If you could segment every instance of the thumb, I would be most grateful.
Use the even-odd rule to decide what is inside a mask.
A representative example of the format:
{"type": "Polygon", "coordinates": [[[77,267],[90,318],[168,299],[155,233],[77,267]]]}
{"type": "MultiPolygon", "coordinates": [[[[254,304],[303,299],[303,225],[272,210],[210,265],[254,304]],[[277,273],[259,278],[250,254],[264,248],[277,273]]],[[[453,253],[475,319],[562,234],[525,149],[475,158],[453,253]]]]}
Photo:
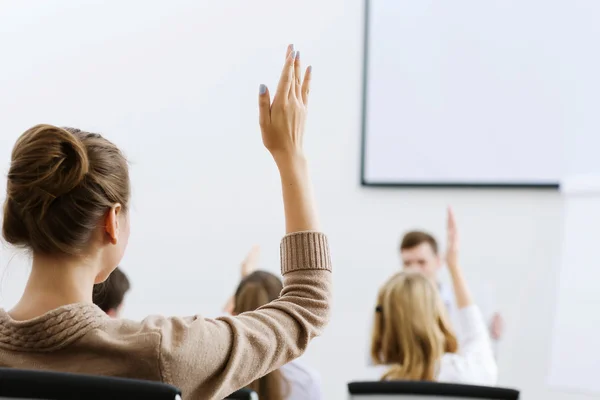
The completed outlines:
{"type": "Polygon", "coordinates": [[[261,84],[259,88],[259,123],[262,129],[265,129],[270,123],[270,108],[271,104],[269,91],[265,84],[261,84]]]}

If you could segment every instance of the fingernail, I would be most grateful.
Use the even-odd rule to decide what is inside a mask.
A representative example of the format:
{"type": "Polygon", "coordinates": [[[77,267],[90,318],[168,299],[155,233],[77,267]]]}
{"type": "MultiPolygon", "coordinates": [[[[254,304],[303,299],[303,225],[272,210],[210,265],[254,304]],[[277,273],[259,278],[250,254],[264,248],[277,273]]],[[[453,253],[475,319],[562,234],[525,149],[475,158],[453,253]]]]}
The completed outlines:
{"type": "Polygon", "coordinates": [[[266,85],[262,84],[259,87],[259,94],[261,95],[265,94],[267,89],[266,85]]]}
{"type": "Polygon", "coordinates": [[[290,50],[293,51],[294,51],[294,44],[290,44],[290,50]]]}
{"type": "Polygon", "coordinates": [[[296,58],[299,59],[300,59],[300,51],[297,51],[296,54],[296,58]]]}
{"type": "Polygon", "coordinates": [[[307,71],[307,72],[311,73],[309,72],[312,72],[312,66],[308,66],[307,71]]]}
{"type": "Polygon", "coordinates": [[[291,58],[293,59],[297,58],[296,57],[297,52],[295,51],[294,50],[291,54],[291,58]]]}

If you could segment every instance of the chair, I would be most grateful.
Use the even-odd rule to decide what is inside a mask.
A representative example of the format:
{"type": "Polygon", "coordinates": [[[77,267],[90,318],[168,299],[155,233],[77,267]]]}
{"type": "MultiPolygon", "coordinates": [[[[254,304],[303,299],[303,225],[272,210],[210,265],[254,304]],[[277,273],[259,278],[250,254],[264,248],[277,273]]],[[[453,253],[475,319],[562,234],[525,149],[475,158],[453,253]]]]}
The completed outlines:
{"type": "Polygon", "coordinates": [[[436,382],[414,381],[378,381],[376,382],[352,382],[348,384],[348,388],[350,395],[350,400],[390,400],[394,399],[411,400],[430,400],[434,399],[451,400],[471,399],[486,400],[519,400],[519,391],[512,389],[446,383],[436,382]]]}
{"type": "Polygon", "coordinates": [[[244,388],[237,391],[233,393],[224,399],[225,400],[258,400],[259,398],[257,394],[257,393],[252,390],[244,388]]]}
{"type": "Polygon", "coordinates": [[[103,400],[107,399],[118,400],[142,399],[147,400],[181,400],[181,391],[173,386],[157,382],[120,378],[73,374],[60,372],[22,370],[7,368],[0,368],[0,399],[57,400],[103,400]]]}

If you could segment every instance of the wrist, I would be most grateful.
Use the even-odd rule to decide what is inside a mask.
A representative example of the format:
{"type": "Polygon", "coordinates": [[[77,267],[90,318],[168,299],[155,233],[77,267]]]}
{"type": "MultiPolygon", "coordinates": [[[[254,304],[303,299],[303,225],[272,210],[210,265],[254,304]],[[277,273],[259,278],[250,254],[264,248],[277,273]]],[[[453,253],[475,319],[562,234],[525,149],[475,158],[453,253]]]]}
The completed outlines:
{"type": "Polygon", "coordinates": [[[461,272],[460,267],[456,264],[452,264],[447,266],[451,277],[453,278],[461,276],[461,272]]]}
{"type": "Polygon", "coordinates": [[[303,153],[299,152],[282,151],[272,153],[275,162],[280,172],[283,173],[293,171],[304,171],[307,167],[307,162],[305,157],[303,153]]]}

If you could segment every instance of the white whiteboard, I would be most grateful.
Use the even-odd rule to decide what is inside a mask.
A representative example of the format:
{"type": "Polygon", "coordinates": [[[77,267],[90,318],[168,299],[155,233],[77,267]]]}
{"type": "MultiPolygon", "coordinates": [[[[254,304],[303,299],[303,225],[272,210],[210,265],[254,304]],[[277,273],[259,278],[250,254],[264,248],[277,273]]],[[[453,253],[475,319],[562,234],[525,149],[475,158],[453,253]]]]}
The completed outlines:
{"type": "Polygon", "coordinates": [[[570,163],[577,159],[576,138],[587,140],[599,134],[600,53],[596,50],[600,39],[600,2],[593,0],[457,0],[450,2],[442,0],[368,0],[366,18],[362,179],[364,184],[536,186],[558,184],[563,176],[590,172],[573,170],[570,163]]]}

